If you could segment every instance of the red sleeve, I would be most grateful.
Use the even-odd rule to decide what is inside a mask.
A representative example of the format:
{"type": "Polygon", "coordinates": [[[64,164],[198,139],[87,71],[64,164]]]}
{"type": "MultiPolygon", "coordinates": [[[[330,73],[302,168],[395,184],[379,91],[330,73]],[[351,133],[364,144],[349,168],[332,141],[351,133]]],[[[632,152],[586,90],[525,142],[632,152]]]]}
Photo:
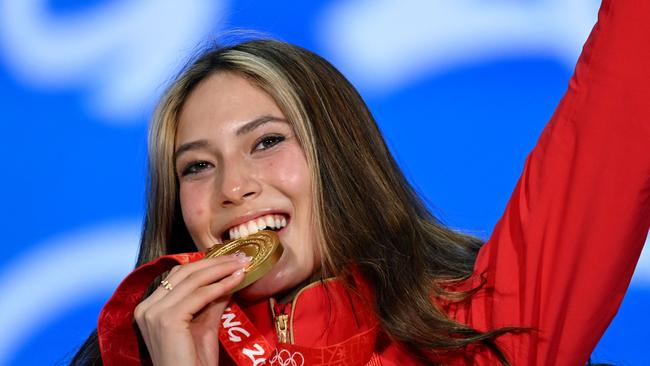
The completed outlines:
{"type": "Polygon", "coordinates": [[[584,47],[567,92],[527,160],[521,177],[502,217],[496,226],[490,239],[480,251],[475,268],[475,280],[480,273],[487,283],[466,308],[453,311],[452,316],[480,330],[504,326],[526,326],[538,330],[524,335],[505,335],[497,341],[514,365],[583,365],[617,311],[630,280],[650,225],[650,0],[604,0],[600,10],[598,21],[584,47]]]}

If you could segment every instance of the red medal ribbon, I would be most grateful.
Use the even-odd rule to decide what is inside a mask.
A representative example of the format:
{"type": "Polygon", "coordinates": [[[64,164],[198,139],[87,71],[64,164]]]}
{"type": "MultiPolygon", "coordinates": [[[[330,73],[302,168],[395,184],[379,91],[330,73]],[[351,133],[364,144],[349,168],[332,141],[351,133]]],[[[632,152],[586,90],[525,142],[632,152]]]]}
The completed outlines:
{"type": "Polygon", "coordinates": [[[222,321],[219,333],[219,341],[237,365],[256,366],[261,365],[265,365],[273,350],[272,346],[269,343],[260,333],[236,303],[231,302],[222,315],[222,321]]]}
{"type": "Polygon", "coordinates": [[[283,366],[362,366],[367,364],[373,355],[377,330],[376,326],[356,335],[341,343],[323,347],[308,347],[284,343],[279,343],[275,350],[258,330],[236,303],[231,303],[222,316],[222,322],[219,337],[220,342],[237,365],[244,366],[274,365],[283,366]]]}

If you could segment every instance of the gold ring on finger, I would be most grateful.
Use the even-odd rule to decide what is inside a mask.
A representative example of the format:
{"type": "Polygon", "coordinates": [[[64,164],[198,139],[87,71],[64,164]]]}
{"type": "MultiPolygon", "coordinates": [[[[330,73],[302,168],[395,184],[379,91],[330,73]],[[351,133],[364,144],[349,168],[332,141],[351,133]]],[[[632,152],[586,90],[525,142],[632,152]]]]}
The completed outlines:
{"type": "Polygon", "coordinates": [[[170,291],[174,288],[173,287],[170,282],[166,281],[168,280],[162,280],[160,284],[165,290],[170,291]]]}

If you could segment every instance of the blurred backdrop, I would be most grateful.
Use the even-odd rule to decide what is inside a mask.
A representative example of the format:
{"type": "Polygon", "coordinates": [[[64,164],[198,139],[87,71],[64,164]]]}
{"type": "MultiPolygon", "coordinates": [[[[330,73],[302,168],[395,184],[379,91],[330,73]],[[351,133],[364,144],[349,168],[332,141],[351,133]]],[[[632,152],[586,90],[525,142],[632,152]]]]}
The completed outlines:
{"type": "MultiPolygon", "coordinates": [[[[143,213],[147,122],[154,104],[170,78],[199,45],[232,28],[255,29],[310,49],[326,57],[348,76],[367,100],[403,170],[446,224],[488,238],[517,180],[526,157],[562,95],[582,45],[596,18],[598,3],[592,0],[470,0],[332,1],[100,0],[0,0],[0,72],[2,184],[0,283],[0,365],[43,365],[64,364],[94,327],[99,310],[118,283],[133,266],[143,213]]],[[[649,365],[650,359],[646,344],[650,336],[650,262],[644,253],[619,314],[594,352],[594,360],[624,365],[649,365]]]]}

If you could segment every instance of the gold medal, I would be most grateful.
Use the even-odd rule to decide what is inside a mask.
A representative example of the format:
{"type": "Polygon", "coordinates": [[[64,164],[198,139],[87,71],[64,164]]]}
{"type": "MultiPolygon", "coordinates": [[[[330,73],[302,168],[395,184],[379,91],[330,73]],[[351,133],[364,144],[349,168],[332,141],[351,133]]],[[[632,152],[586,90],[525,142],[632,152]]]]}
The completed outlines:
{"type": "Polygon", "coordinates": [[[206,254],[206,258],[214,258],[223,255],[227,255],[241,252],[252,258],[250,263],[245,272],[245,279],[232,291],[235,292],[251,284],[264,276],[279,259],[283,252],[282,246],[276,233],[270,230],[261,230],[254,234],[241,238],[226,242],[220,245],[216,245],[210,248],[206,254]]]}

